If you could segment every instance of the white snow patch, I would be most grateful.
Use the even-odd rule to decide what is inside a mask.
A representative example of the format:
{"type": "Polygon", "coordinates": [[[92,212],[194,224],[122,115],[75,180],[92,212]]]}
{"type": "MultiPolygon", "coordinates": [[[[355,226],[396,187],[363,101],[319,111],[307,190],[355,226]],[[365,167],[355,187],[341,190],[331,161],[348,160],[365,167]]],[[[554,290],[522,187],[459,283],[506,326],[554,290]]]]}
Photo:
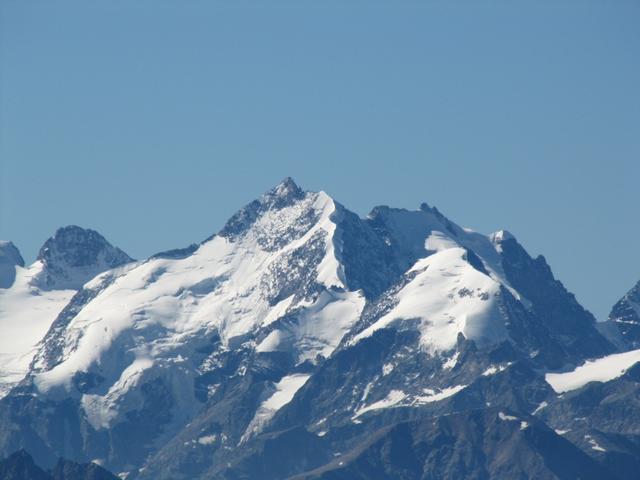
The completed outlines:
{"type": "Polygon", "coordinates": [[[595,439],[590,435],[585,435],[585,440],[587,440],[591,447],[594,451],[606,452],[606,449],[599,445],[595,439]]]}
{"type": "Polygon", "coordinates": [[[433,251],[437,252],[453,248],[459,247],[458,243],[453,240],[450,236],[440,231],[435,230],[425,239],[425,249],[428,251],[433,251]]]}
{"type": "Polygon", "coordinates": [[[270,309],[262,322],[262,327],[267,326],[280,318],[286,314],[288,309],[291,305],[295,295],[291,295],[278,303],[270,309]]]}
{"type": "Polygon", "coordinates": [[[491,366],[485,370],[482,374],[482,376],[490,376],[495,374],[499,371],[498,370],[495,366],[491,366]]]}
{"type": "Polygon", "coordinates": [[[370,382],[366,385],[361,398],[360,401],[363,402],[366,400],[369,394],[374,382],[370,382]]]}
{"type": "Polygon", "coordinates": [[[446,369],[453,369],[457,364],[457,363],[459,356],[459,352],[456,352],[453,356],[446,360],[443,364],[443,368],[446,369]]]}
{"type": "Polygon", "coordinates": [[[264,338],[256,348],[256,351],[261,353],[277,351],[280,344],[283,338],[283,332],[279,330],[273,330],[264,338]]]}
{"type": "Polygon", "coordinates": [[[284,377],[274,385],[275,391],[269,398],[262,402],[241,438],[240,443],[244,442],[254,435],[260,432],[277,411],[292,400],[295,394],[306,382],[311,375],[305,374],[294,374],[284,377]]]}
{"type": "Polygon", "coordinates": [[[542,401],[536,408],[532,413],[532,415],[535,415],[548,406],[548,404],[546,401],[542,401]]]}
{"type": "Polygon", "coordinates": [[[391,363],[386,363],[388,364],[384,364],[382,368],[382,373],[384,377],[393,371],[395,366],[391,363]]]}
{"type": "Polygon", "coordinates": [[[497,251],[501,253],[502,251],[501,242],[511,239],[516,239],[511,233],[506,230],[500,230],[489,235],[490,240],[494,244],[497,251]]]}
{"type": "Polygon", "coordinates": [[[468,386],[466,385],[459,385],[455,386],[449,387],[442,389],[439,393],[432,390],[425,389],[427,395],[414,397],[414,404],[420,404],[436,402],[452,396],[456,394],[468,386]]]}
{"type": "Polygon", "coordinates": [[[306,382],[311,375],[306,374],[294,374],[282,378],[279,382],[275,384],[276,392],[260,406],[275,411],[279,410],[283,406],[290,402],[295,394],[306,382]]]}
{"type": "Polygon", "coordinates": [[[353,417],[354,419],[362,415],[367,412],[380,409],[389,408],[394,406],[401,402],[407,395],[403,391],[397,390],[391,390],[387,396],[383,399],[373,403],[371,405],[358,409],[353,417]]]}
{"type": "Polygon", "coordinates": [[[518,419],[517,417],[506,414],[503,412],[499,412],[499,414],[498,415],[501,420],[506,421],[517,421],[518,419]]]}
{"type": "Polygon", "coordinates": [[[334,351],[344,336],[360,317],[366,301],[362,292],[340,292],[332,290],[322,292],[315,303],[304,310],[300,316],[294,334],[296,344],[299,351],[298,361],[314,360],[318,354],[327,357],[334,351]]]}
{"type": "Polygon", "coordinates": [[[497,373],[505,371],[511,364],[511,362],[508,363],[503,365],[497,365],[499,366],[492,365],[487,368],[482,374],[482,376],[491,376],[496,374],[497,373]]]}
{"type": "Polygon", "coordinates": [[[546,373],[545,379],[557,393],[563,393],[569,391],[578,389],[590,382],[608,382],[623,375],[626,371],[640,360],[640,349],[627,352],[606,356],[595,360],[588,361],[574,370],[566,373],[546,373]]]}
{"type": "Polygon", "coordinates": [[[203,436],[198,438],[197,442],[202,445],[209,445],[215,443],[217,439],[217,435],[215,434],[211,434],[213,435],[209,435],[203,436]]]}
{"type": "Polygon", "coordinates": [[[335,286],[345,289],[344,273],[342,264],[339,260],[340,250],[340,246],[333,243],[339,240],[335,238],[336,229],[336,225],[332,219],[332,215],[336,213],[336,203],[324,191],[318,193],[316,202],[313,207],[317,210],[322,211],[322,215],[323,221],[318,225],[327,232],[326,254],[317,269],[317,277],[318,281],[328,287],[335,286]]]}

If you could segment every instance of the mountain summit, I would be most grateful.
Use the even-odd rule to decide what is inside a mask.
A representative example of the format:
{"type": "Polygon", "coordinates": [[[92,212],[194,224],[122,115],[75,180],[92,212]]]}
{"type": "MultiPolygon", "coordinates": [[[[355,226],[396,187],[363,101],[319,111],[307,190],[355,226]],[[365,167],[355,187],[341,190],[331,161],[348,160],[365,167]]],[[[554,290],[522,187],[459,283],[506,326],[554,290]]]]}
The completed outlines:
{"type": "Polygon", "coordinates": [[[33,264],[25,267],[24,262],[17,249],[11,242],[0,242],[0,397],[24,377],[41,341],[55,320],[85,283],[97,275],[133,261],[124,252],[114,247],[97,232],[75,226],[58,229],[53,236],[46,241],[33,264]]]}
{"type": "MultiPolygon", "coordinates": [[[[378,206],[365,218],[359,217],[324,192],[304,191],[288,178],[234,214],[219,233],[196,245],[135,262],[91,230],[62,229],[44,246],[37,262],[45,274],[40,293],[56,293],[51,288],[69,284],[77,288],[45,322],[48,330],[34,348],[20,382],[0,402],[0,457],[24,447],[45,467],[61,456],[79,462],[96,461],[123,476],[142,479],[211,478],[374,478],[387,476],[419,479],[449,471],[450,478],[522,476],[529,470],[540,478],[569,478],[610,473],[608,464],[590,456],[589,441],[563,438],[559,432],[578,407],[570,402],[599,370],[582,370],[590,359],[630,366],[634,352],[622,352],[599,332],[595,320],[555,278],[543,256],[532,258],[514,236],[504,230],[487,236],[461,227],[426,203],[415,211],[378,206]],[[515,450],[502,462],[489,462],[488,457],[511,446],[526,456],[526,463],[517,463],[515,450]],[[558,451],[575,463],[563,470],[558,451]],[[105,270],[87,279],[96,265],[105,270]]],[[[586,434],[596,443],[602,434],[590,430],[586,434]]],[[[624,375],[626,389],[634,377],[624,375]]]]}
{"type": "Polygon", "coordinates": [[[101,235],[96,231],[72,225],[57,230],[54,235],[47,240],[40,250],[37,258],[43,265],[43,270],[38,276],[37,280],[39,287],[47,289],[78,289],[87,281],[104,271],[134,261],[121,250],[113,246],[101,235]]]}

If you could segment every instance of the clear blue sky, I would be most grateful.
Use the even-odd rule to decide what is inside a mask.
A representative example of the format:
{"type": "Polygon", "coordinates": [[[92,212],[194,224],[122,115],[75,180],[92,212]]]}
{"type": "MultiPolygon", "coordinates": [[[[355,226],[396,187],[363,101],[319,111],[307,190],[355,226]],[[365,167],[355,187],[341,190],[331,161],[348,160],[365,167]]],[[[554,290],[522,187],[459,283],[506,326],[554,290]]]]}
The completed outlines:
{"type": "Polygon", "coordinates": [[[89,1],[0,0],[0,238],[13,239],[29,262],[56,227],[72,223],[96,229],[135,258],[198,241],[217,231],[234,211],[289,174],[306,189],[323,189],[362,216],[378,203],[415,209],[423,200],[436,206],[456,222],[486,233],[502,228],[511,230],[532,254],[544,253],[557,276],[598,316],[605,316],[613,302],[640,278],[640,4],[637,0],[375,1],[89,1]]]}

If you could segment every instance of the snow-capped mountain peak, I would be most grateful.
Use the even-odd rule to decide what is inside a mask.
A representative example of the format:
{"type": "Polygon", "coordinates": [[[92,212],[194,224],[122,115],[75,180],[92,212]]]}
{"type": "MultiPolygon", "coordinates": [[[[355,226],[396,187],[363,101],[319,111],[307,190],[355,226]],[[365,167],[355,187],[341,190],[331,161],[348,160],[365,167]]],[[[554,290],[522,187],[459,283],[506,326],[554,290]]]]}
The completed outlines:
{"type": "Polygon", "coordinates": [[[501,249],[500,248],[501,243],[510,240],[516,240],[515,236],[510,232],[506,230],[502,229],[493,233],[489,235],[490,240],[493,242],[497,249],[501,249]]]}
{"type": "Polygon", "coordinates": [[[507,338],[505,323],[506,319],[501,311],[501,303],[496,299],[501,295],[500,284],[489,276],[473,267],[466,259],[467,252],[464,248],[453,247],[443,249],[418,261],[408,272],[409,281],[397,294],[397,299],[393,308],[352,340],[351,345],[370,336],[379,329],[393,327],[403,329],[402,324],[414,326],[420,331],[420,343],[427,350],[432,352],[452,350],[456,344],[460,332],[468,339],[474,340],[479,346],[499,342],[507,338]]]}
{"type": "Polygon", "coordinates": [[[242,234],[248,230],[259,217],[270,210],[277,211],[293,205],[297,202],[304,199],[307,195],[289,176],[276,186],[265,193],[259,199],[254,200],[234,214],[227,222],[224,227],[219,233],[219,235],[229,237],[234,237],[242,234]]]}
{"type": "Polygon", "coordinates": [[[38,343],[48,331],[54,321],[85,283],[105,271],[132,261],[128,255],[114,247],[97,232],[73,226],[58,229],[52,237],[48,239],[40,250],[37,260],[31,265],[26,267],[17,249],[9,242],[3,242],[0,247],[4,261],[0,260],[0,270],[11,275],[0,274],[3,279],[8,279],[6,288],[0,288],[0,397],[25,376],[36,352],[38,343]]]}
{"type": "Polygon", "coordinates": [[[40,250],[37,259],[42,265],[42,270],[34,280],[39,288],[51,290],[56,289],[77,289],[101,272],[134,261],[128,255],[118,248],[113,246],[101,235],[96,231],[72,225],[57,230],[54,235],[47,240],[40,250]]]}
{"type": "MultiPolygon", "coordinates": [[[[544,258],[533,259],[507,231],[484,235],[459,226],[427,203],[413,211],[382,206],[374,208],[367,218],[360,218],[324,192],[304,191],[288,178],[235,213],[218,233],[201,243],[134,262],[96,233],[72,227],[63,229],[45,244],[36,263],[27,269],[18,266],[10,303],[0,301],[0,314],[13,321],[26,304],[30,313],[42,309],[25,301],[43,297],[53,306],[45,323],[48,332],[36,348],[34,340],[10,377],[10,386],[25,375],[24,358],[30,362],[27,375],[15,390],[35,404],[34,411],[47,420],[60,414],[74,432],[73,440],[66,443],[122,472],[134,470],[143,478],[155,478],[163,461],[190,463],[194,452],[203,452],[196,477],[202,478],[213,463],[228,464],[230,452],[258,443],[265,433],[297,426],[316,439],[335,428],[354,433],[368,422],[420,408],[431,409],[452,402],[484,408],[482,389],[495,377],[501,386],[511,374],[521,383],[545,370],[575,365],[589,357],[609,352],[611,346],[595,330],[592,318],[553,276],[544,258]],[[73,285],[77,290],[51,290],[62,285],[73,285]],[[105,271],[87,279],[96,265],[105,271]]],[[[514,398],[502,391],[486,393],[488,402],[514,398]]],[[[539,374],[539,392],[550,389],[539,374]]],[[[542,400],[524,402],[531,412],[542,400]]],[[[48,438],[39,444],[56,444],[48,438]]],[[[170,479],[172,471],[159,474],[170,479]]]]}
{"type": "MultiPolygon", "coordinates": [[[[185,258],[153,258],[127,269],[106,285],[99,278],[85,285],[85,289],[96,289],[89,303],[81,307],[58,334],[46,339],[44,354],[37,357],[34,379],[40,392],[57,396],[68,394],[81,397],[86,414],[95,428],[105,428],[125,416],[138,396],[137,385],[159,377],[180,386],[217,362],[197,352],[215,337],[214,356],[238,348],[254,348],[260,353],[278,352],[291,357],[293,362],[316,361],[316,356],[329,356],[359,316],[364,305],[364,297],[360,291],[348,291],[341,257],[341,207],[324,192],[302,192],[291,180],[287,180],[235,214],[219,235],[213,236],[185,258]],[[92,377],[91,388],[79,387],[75,379],[92,377]],[[168,365],[182,363],[184,375],[177,377],[168,365]]],[[[181,395],[179,407],[184,413],[193,410],[196,402],[193,395],[181,395]]]]}
{"type": "Polygon", "coordinates": [[[277,203],[284,204],[289,203],[293,201],[301,199],[305,193],[295,182],[291,177],[285,177],[279,184],[263,195],[263,202],[276,206],[277,203]]]}

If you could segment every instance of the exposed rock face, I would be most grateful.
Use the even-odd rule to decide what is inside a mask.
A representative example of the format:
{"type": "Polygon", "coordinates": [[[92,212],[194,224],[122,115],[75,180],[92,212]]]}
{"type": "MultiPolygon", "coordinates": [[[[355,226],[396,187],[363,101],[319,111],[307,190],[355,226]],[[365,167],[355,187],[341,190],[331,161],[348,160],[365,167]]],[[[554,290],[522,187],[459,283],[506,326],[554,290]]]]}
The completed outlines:
{"type": "Polygon", "coordinates": [[[610,332],[612,330],[622,344],[632,349],[640,348],[640,280],[631,290],[616,303],[612,309],[608,319],[610,332]]]}
{"type": "Polygon", "coordinates": [[[113,246],[98,232],[76,226],[67,226],[57,230],[54,236],[48,239],[40,250],[37,259],[44,265],[41,273],[36,277],[36,282],[39,287],[45,289],[77,289],[101,272],[134,261],[121,250],[113,246]]]}
{"type": "Polygon", "coordinates": [[[465,478],[564,478],[599,479],[608,477],[609,472],[579,449],[534,418],[518,416],[512,412],[489,408],[481,411],[472,411],[433,418],[402,422],[376,431],[355,448],[336,457],[329,463],[313,471],[294,477],[298,479],[363,479],[408,478],[415,479],[428,478],[450,480],[465,478]]]}
{"type": "Polygon", "coordinates": [[[53,469],[46,471],[36,465],[30,455],[25,450],[21,450],[0,461],[0,477],[4,480],[117,480],[118,478],[99,466],[93,463],[85,464],[79,464],[68,460],[60,459],[53,469]]]}
{"type": "MultiPolygon", "coordinates": [[[[376,206],[367,218],[360,218],[324,192],[306,192],[288,178],[234,215],[219,233],[202,242],[135,262],[92,231],[62,229],[43,248],[39,260],[43,273],[36,278],[45,289],[71,285],[77,288],[60,309],[34,354],[24,379],[0,403],[0,454],[27,448],[39,464],[52,467],[59,456],[83,463],[97,459],[110,470],[140,479],[345,478],[627,478],[637,456],[632,430],[619,428],[623,409],[603,410],[586,400],[570,402],[590,388],[586,381],[561,396],[547,379],[548,373],[574,369],[579,378],[584,361],[618,352],[623,344],[605,339],[592,317],[553,275],[543,257],[532,258],[510,233],[503,231],[487,236],[462,228],[426,203],[415,211],[376,206]],[[554,432],[584,409],[595,422],[587,440],[554,432]],[[625,458],[623,468],[594,448],[604,434],[625,458]]],[[[598,402],[620,405],[635,391],[628,356],[618,379],[602,376],[597,363],[588,375],[616,388],[616,399],[596,396],[598,402]]]]}
{"type": "Polygon", "coordinates": [[[7,480],[49,480],[52,478],[47,473],[37,466],[29,454],[25,450],[21,450],[0,461],[0,478],[7,480]]]}
{"type": "Polygon", "coordinates": [[[16,274],[16,266],[23,267],[24,265],[24,261],[19,251],[12,242],[6,241],[0,241],[0,289],[6,289],[12,286],[15,280],[16,274]]]}

